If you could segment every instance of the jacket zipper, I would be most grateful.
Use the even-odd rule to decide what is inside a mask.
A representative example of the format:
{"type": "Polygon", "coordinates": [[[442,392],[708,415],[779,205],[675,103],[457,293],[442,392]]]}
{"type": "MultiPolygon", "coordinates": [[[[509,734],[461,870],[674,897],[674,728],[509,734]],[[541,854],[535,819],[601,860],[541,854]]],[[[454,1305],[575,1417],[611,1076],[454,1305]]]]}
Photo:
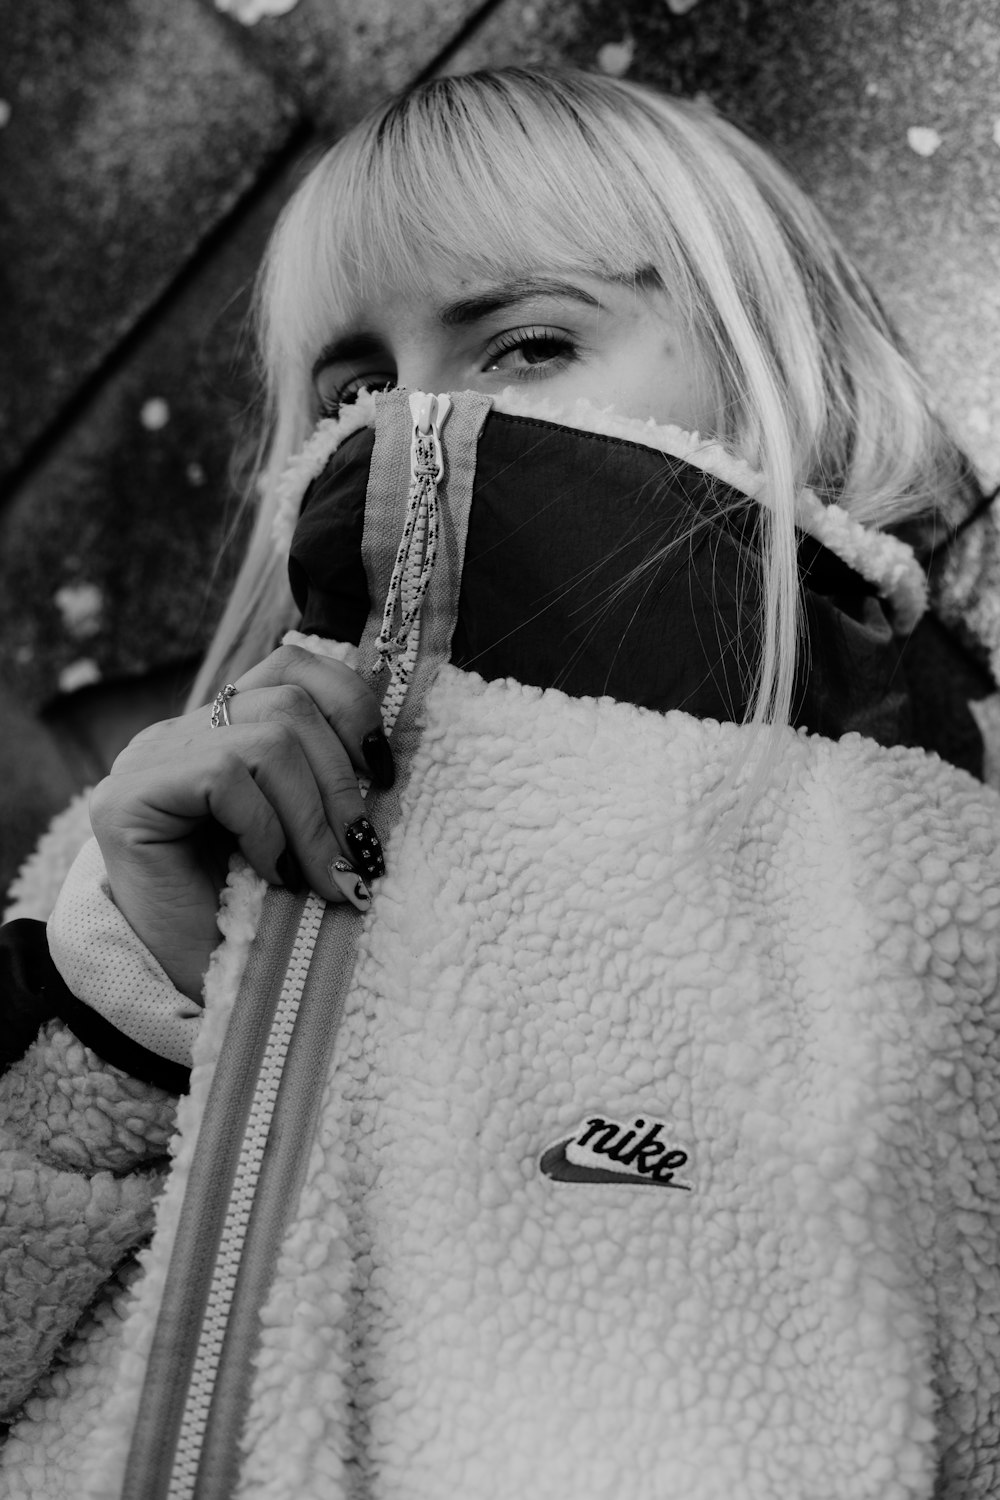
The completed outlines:
{"type": "MultiPolygon", "coordinates": [[[[313,1066],[310,1078],[287,1066],[326,907],[312,892],[289,911],[279,892],[267,893],[256,946],[274,953],[290,952],[283,974],[267,975],[252,1004],[242,989],[237,1005],[245,1018],[253,1008],[268,1032],[246,1109],[246,1055],[227,1061],[228,1037],[213,1088],[232,1095],[234,1109],[222,1103],[216,1110],[216,1131],[232,1164],[228,1182],[215,1182],[216,1202],[226,1201],[224,1215],[200,1212],[210,1204],[189,1183],[167,1279],[176,1283],[173,1300],[165,1294],[154,1343],[162,1370],[147,1376],[122,1491],[122,1500],[224,1500],[238,1480],[238,1442],[245,1406],[219,1373],[233,1371],[228,1384],[246,1396],[260,1304],[266,1292],[297,1173],[264,1171],[265,1154],[279,1097],[288,1104],[283,1140],[298,1142],[298,1164],[303,1171],[326,1074],[313,1066]],[[177,1267],[196,1266],[200,1287],[192,1287],[177,1267]]],[[[438,486],[444,472],[440,429],[452,406],[449,397],[415,393],[408,398],[411,416],[410,482],[403,529],[375,648],[375,672],[392,667],[382,703],[383,724],[389,734],[404,702],[419,648],[420,611],[436,560],[439,527],[438,486]]],[[[359,914],[336,907],[326,914],[335,934],[332,959],[340,962],[339,1000],[342,1004],[350,978],[359,914]]],[[[327,1058],[341,1010],[330,1011],[328,990],[312,1011],[325,1018],[327,1058]]],[[[202,1124],[197,1153],[211,1152],[202,1124]]],[[[305,1055],[315,1060],[316,1048],[303,1048],[305,1055]]]]}
{"type": "MultiPolygon", "coordinates": [[[[203,1447],[211,1413],[238,1279],[245,1269],[243,1252],[252,1253],[253,1242],[248,1243],[247,1232],[261,1176],[261,1170],[288,1053],[326,903],[311,892],[305,900],[292,945],[289,963],[277,998],[261,1065],[254,1088],[232,1184],[227,1211],[217,1243],[213,1271],[187,1393],[168,1491],[168,1500],[190,1500],[197,1487],[203,1447]]],[[[305,1110],[311,1102],[307,1096],[299,1094],[305,1110]]]]}

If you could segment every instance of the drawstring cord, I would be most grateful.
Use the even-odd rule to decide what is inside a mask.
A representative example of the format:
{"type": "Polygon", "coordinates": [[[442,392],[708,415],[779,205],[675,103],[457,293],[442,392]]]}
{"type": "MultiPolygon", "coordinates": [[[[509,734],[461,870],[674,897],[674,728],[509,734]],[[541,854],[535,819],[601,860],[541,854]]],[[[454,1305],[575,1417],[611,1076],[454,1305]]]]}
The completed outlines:
{"type": "Polygon", "coordinates": [[[391,666],[390,679],[381,705],[386,732],[390,731],[404,699],[418,653],[420,633],[420,611],[437,558],[440,518],[438,487],[444,471],[440,431],[452,405],[448,396],[413,393],[408,397],[413,423],[411,450],[411,473],[403,529],[386,597],[381,628],[375,643],[376,660],[373,672],[376,676],[391,666]],[[398,611],[399,624],[393,628],[398,611]]]}

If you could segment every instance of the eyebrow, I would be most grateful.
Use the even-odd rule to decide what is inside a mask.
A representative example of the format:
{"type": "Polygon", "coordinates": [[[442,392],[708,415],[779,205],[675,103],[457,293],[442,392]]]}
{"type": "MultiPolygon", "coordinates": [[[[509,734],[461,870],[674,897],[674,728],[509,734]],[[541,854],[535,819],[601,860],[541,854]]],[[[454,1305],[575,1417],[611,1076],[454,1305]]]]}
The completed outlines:
{"type": "Polygon", "coordinates": [[[494,313],[536,297],[553,296],[571,299],[593,308],[600,308],[600,299],[575,284],[548,278],[538,279],[519,279],[503,283],[472,297],[455,301],[442,308],[439,314],[440,321],[446,327],[466,326],[494,313]]]}

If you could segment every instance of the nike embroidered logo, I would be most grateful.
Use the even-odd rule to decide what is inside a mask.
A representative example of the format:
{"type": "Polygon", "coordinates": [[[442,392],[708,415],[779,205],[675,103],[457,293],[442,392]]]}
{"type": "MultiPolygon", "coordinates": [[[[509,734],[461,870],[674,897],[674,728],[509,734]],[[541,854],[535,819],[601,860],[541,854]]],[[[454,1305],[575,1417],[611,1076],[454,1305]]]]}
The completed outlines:
{"type": "Polygon", "coordinates": [[[555,1181],[582,1183],[610,1182],[659,1185],[692,1192],[692,1185],[674,1176],[690,1159],[685,1151],[660,1139],[662,1132],[668,1128],[666,1122],[637,1117],[624,1125],[614,1120],[595,1115],[586,1118],[572,1135],[559,1140],[544,1151],[539,1162],[541,1172],[555,1181]]]}

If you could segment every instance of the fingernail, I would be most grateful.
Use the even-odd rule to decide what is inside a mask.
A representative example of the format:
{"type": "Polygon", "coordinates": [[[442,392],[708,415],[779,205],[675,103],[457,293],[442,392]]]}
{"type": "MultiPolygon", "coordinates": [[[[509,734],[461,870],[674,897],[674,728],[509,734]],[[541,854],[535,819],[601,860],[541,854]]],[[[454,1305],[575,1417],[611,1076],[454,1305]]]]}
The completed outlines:
{"type": "Polygon", "coordinates": [[[366,735],[361,742],[362,754],[376,784],[382,788],[392,787],[395,777],[395,768],[391,748],[383,730],[379,728],[366,735]]]}
{"type": "Polygon", "coordinates": [[[304,878],[297,859],[287,847],[277,860],[275,865],[276,871],[283,885],[293,894],[299,894],[304,889],[304,878]]]}
{"type": "Polygon", "coordinates": [[[348,901],[361,911],[367,911],[372,901],[371,893],[356,869],[346,859],[338,858],[328,867],[331,879],[343,893],[348,901]]]}
{"type": "Polygon", "coordinates": [[[385,865],[383,853],[379,839],[370,821],[362,815],[345,828],[345,838],[354,861],[364,878],[369,881],[385,874],[385,865]]]}

